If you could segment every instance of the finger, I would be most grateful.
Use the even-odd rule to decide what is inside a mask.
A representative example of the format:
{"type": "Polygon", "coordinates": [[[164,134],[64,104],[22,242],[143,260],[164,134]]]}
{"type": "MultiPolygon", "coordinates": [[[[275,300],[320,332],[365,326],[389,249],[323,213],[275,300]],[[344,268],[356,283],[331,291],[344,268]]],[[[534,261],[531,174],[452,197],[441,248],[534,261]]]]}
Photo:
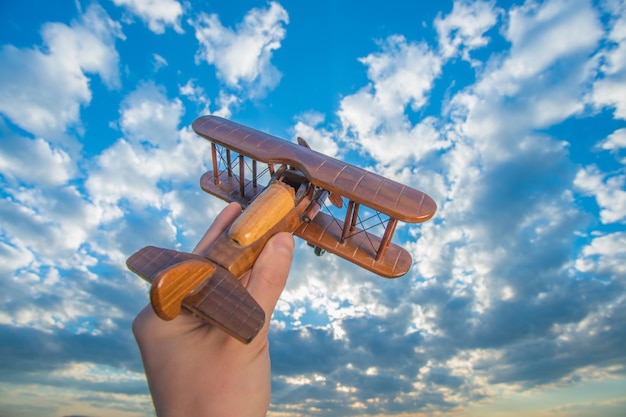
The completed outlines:
{"type": "Polygon", "coordinates": [[[229,203],[218,215],[212,224],[198,243],[192,252],[192,253],[204,256],[212,244],[220,234],[224,232],[230,225],[241,213],[241,206],[237,203],[229,203]]]}
{"type": "Polygon", "coordinates": [[[159,318],[155,313],[151,305],[147,305],[135,318],[132,324],[132,330],[135,337],[140,346],[141,346],[151,341],[157,341],[166,340],[170,337],[176,335],[178,331],[177,326],[172,326],[171,322],[167,322],[159,318]]]}
{"type": "Polygon", "coordinates": [[[293,235],[284,232],[276,235],[270,239],[257,259],[253,267],[251,272],[247,289],[264,310],[268,321],[285,286],[293,257],[294,245],[293,235]]]}
{"type": "Polygon", "coordinates": [[[202,337],[215,328],[212,325],[190,314],[181,314],[172,320],[167,321],[163,320],[156,315],[151,305],[148,304],[134,319],[132,325],[132,331],[137,341],[140,346],[155,342],[164,343],[169,340],[172,340],[183,335],[197,334],[199,329],[203,331],[199,333],[202,337]]]}
{"type": "Polygon", "coordinates": [[[152,324],[153,320],[153,316],[156,317],[150,305],[146,305],[135,318],[132,323],[132,330],[134,335],[138,342],[142,342],[145,336],[150,333],[149,329],[152,324]]]}

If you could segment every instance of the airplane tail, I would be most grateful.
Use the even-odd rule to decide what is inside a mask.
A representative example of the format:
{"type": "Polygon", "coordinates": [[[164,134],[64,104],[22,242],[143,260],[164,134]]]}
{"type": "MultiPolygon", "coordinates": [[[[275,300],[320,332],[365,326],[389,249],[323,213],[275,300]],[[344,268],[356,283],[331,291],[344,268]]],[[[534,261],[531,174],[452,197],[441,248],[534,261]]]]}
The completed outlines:
{"type": "Polygon", "coordinates": [[[148,246],[140,250],[127,259],[127,265],[130,270],[152,284],[150,293],[151,303],[156,314],[164,320],[170,320],[176,317],[183,309],[218,327],[230,335],[245,343],[249,343],[261,329],[265,321],[265,312],[241,284],[238,279],[225,269],[201,256],[152,246],[148,246]]]}

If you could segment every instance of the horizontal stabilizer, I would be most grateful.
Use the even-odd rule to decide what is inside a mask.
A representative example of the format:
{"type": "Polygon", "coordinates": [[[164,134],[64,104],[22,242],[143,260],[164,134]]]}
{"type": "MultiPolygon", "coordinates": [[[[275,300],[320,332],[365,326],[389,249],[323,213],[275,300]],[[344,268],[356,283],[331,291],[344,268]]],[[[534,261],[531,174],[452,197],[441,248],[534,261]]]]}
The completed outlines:
{"type": "Polygon", "coordinates": [[[151,304],[157,315],[167,321],[176,317],[182,309],[221,329],[230,335],[245,343],[249,343],[261,329],[265,322],[265,314],[263,310],[236,277],[226,270],[214,264],[201,256],[152,246],[148,246],[133,254],[127,261],[128,268],[144,279],[152,283],[151,294],[151,304]]]}
{"type": "Polygon", "coordinates": [[[227,333],[245,343],[249,343],[261,329],[265,322],[265,313],[256,301],[235,277],[226,270],[218,266],[216,270],[208,281],[185,298],[182,306],[199,317],[219,327],[227,333]]]}
{"type": "Polygon", "coordinates": [[[198,255],[160,248],[152,246],[148,246],[143,248],[128,258],[126,262],[128,268],[148,282],[152,282],[160,271],[186,260],[195,259],[205,259],[198,255]]]}

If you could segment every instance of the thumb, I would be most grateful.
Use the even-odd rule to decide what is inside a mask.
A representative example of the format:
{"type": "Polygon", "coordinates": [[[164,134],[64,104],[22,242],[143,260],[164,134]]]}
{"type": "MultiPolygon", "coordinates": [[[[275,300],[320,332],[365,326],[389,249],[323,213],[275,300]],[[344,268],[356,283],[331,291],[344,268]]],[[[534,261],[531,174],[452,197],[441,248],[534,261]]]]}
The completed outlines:
{"type": "Polygon", "coordinates": [[[267,323],[285,286],[293,257],[294,245],[293,235],[283,232],[275,235],[269,240],[258,257],[252,269],[247,289],[264,310],[266,314],[267,323]]]}

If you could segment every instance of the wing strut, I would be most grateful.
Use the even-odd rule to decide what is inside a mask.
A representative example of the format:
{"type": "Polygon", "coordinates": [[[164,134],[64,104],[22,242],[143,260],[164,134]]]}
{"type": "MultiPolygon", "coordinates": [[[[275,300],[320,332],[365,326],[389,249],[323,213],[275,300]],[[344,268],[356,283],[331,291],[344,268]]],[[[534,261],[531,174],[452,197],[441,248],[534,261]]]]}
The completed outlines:
{"type": "MultiPolygon", "coordinates": [[[[340,243],[344,243],[346,239],[350,237],[354,233],[358,219],[360,204],[350,200],[347,208],[345,220],[343,226],[340,243]]],[[[385,231],[378,248],[376,251],[376,261],[380,261],[383,257],[386,250],[395,232],[397,226],[398,220],[394,218],[389,218],[385,231]]]]}
{"type": "Polygon", "coordinates": [[[376,261],[379,261],[383,256],[388,246],[395,231],[397,224],[398,220],[390,217],[378,250],[376,256],[376,261]]]}
{"type": "Polygon", "coordinates": [[[358,214],[360,206],[360,204],[350,200],[346,213],[346,217],[344,222],[344,226],[342,232],[340,243],[343,243],[350,235],[355,229],[356,223],[358,218],[358,214]]]}
{"type": "Polygon", "coordinates": [[[233,174],[232,169],[232,162],[231,151],[230,149],[226,149],[227,167],[228,173],[228,177],[232,177],[233,174]]]}
{"type": "Polygon", "coordinates": [[[239,162],[239,185],[240,195],[242,198],[245,197],[245,164],[244,157],[241,153],[238,158],[239,162]]]}
{"type": "Polygon", "coordinates": [[[219,180],[218,159],[217,152],[217,147],[215,143],[211,141],[212,161],[213,169],[214,181],[215,185],[219,185],[220,181],[219,180]]]}
{"type": "Polygon", "coordinates": [[[257,161],[254,159],[252,159],[252,177],[253,189],[256,189],[257,187],[257,161]]]}

